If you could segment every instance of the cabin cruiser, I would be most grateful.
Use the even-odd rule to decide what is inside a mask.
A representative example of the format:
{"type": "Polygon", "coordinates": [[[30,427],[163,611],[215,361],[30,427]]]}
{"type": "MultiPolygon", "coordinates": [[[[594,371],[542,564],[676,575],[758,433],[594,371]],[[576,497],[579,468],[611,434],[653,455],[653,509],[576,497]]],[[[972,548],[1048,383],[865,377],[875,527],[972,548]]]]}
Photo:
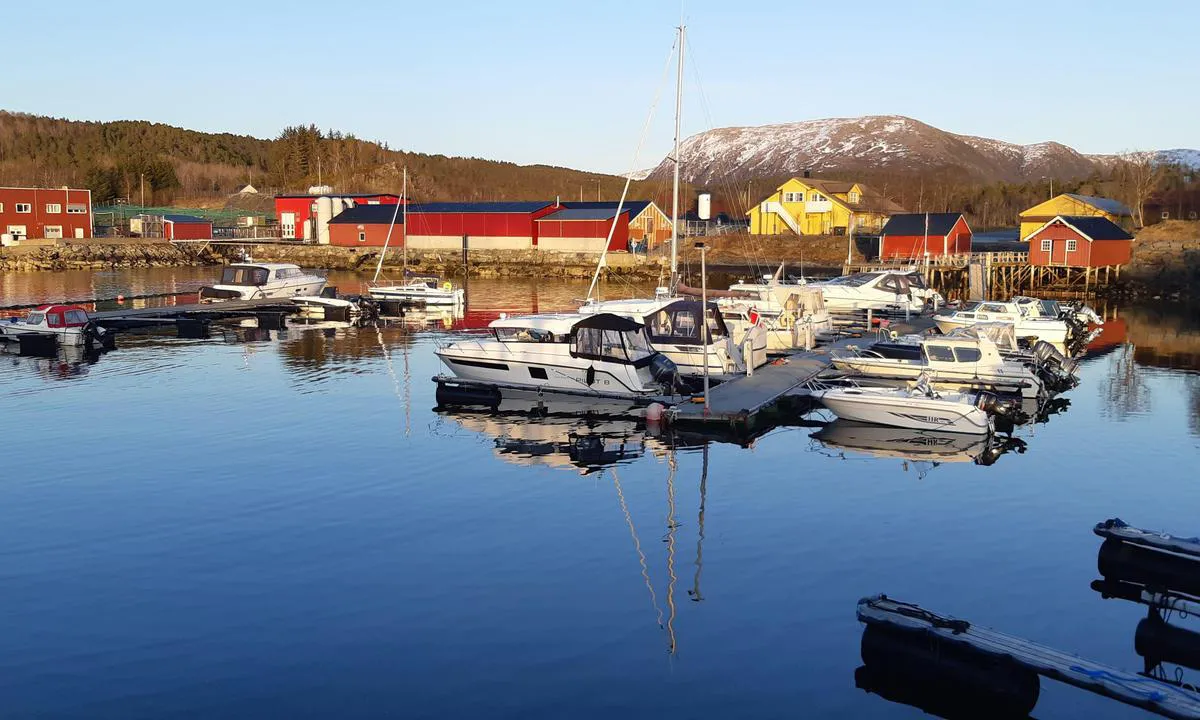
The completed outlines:
{"type": "Polygon", "coordinates": [[[448,281],[443,282],[437,276],[412,277],[406,284],[390,286],[373,286],[368,289],[368,293],[371,298],[378,301],[397,301],[428,305],[460,306],[464,303],[465,291],[448,281]]]}
{"type": "MultiPolygon", "coordinates": [[[[716,302],[735,342],[740,343],[745,333],[752,327],[757,326],[766,334],[768,352],[783,353],[798,349],[811,349],[816,341],[826,339],[833,328],[831,316],[825,309],[823,294],[818,290],[798,285],[773,283],[756,286],[757,297],[738,298],[728,297],[718,298],[716,302]]],[[[755,286],[742,284],[730,287],[746,288],[755,286]]],[[[739,290],[748,293],[752,291],[739,290]]]]}
{"type": "Polygon", "coordinates": [[[912,388],[852,387],[830,387],[812,391],[812,395],[840,418],[860,422],[912,429],[979,435],[991,434],[993,427],[991,417],[983,405],[988,399],[988,393],[955,393],[939,394],[926,382],[920,381],[912,388]]]}
{"type": "Polygon", "coordinates": [[[327,283],[325,278],[303,270],[297,265],[285,263],[262,263],[244,262],[229,265],[223,269],[220,283],[203,287],[199,290],[199,300],[203,303],[224,300],[242,300],[266,298],[292,298],[298,296],[319,296],[327,283]]]}
{"type": "Polygon", "coordinates": [[[753,332],[749,338],[750,348],[746,352],[746,332],[742,332],[739,343],[734,341],[717,305],[711,302],[704,313],[700,301],[671,296],[661,287],[655,299],[642,299],[591,301],[579,308],[582,314],[611,313],[632,319],[644,325],[652,347],[667,357],[676,365],[681,376],[698,376],[703,374],[706,362],[710,377],[720,380],[746,373],[748,360],[751,370],[767,362],[767,339],[765,333],[753,332]],[[707,315],[707,333],[701,338],[702,315],[707,315]]]}
{"type": "Polygon", "coordinates": [[[643,324],[624,316],[605,312],[591,314],[569,313],[536,315],[498,319],[489,324],[490,336],[477,339],[464,339],[434,350],[437,356],[456,377],[487,390],[498,388],[555,392],[592,396],[648,399],[671,394],[676,390],[678,371],[675,363],[652,347],[643,324]]]}
{"type": "Polygon", "coordinates": [[[925,376],[938,385],[960,388],[985,388],[1004,393],[1020,394],[1024,397],[1037,397],[1044,393],[1045,383],[1036,371],[1022,362],[1003,359],[995,343],[985,336],[961,334],[943,336],[922,336],[920,342],[914,345],[884,344],[878,348],[874,345],[864,349],[851,347],[834,354],[831,362],[835,368],[871,378],[910,380],[925,376]]]}
{"type": "Polygon", "coordinates": [[[847,314],[871,310],[876,311],[921,312],[928,304],[936,307],[945,302],[940,294],[928,287],[919,271],[903,269],[860,272],[824,281],[809,281],[806,286],[819,289],[823,293],[825,305],[829,312],[836,314],[847,314]]]}
{"type": "Polygon", "coordinates": [[[106,334],[105,329],[96,326],[83,308],[67,305],[44,305],[30,311],[24,319],[13,318],[0,321],[0,340],[18,341],[21,335],[29,334],[56,337],[59,344],[66,346],[82,346],[90,343],[104,341],[106,334]]]}
{"type": "Polygon", "coordinates": [[[1023,302],[982,301],[969,303],[960,309],[937,315],[934,320],[938,328],[944,333],[949,333],[955,329],[985,322],[1002,322],[1012,324],[1016,336],[1021,338],[1032,337],[1057,345],[1065,346],[1078,332],[1079,328],[1074,321],[1070,322],[1061,318],[1057,303],[1053,301],[1039,301],[1025,297],[1023,302]]]}

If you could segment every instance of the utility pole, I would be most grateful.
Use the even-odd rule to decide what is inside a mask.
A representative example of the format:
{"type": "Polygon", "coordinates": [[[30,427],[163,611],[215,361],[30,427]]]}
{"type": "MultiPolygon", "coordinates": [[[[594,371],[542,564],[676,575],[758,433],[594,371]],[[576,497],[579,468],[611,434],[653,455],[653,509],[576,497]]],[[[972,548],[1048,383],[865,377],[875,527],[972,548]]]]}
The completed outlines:
{"type": "Polygon", "coordinates": [[[143,208],[145,207],[144,186],[144,173],[139,173],[140,195],[140,204],[143,208]]]}

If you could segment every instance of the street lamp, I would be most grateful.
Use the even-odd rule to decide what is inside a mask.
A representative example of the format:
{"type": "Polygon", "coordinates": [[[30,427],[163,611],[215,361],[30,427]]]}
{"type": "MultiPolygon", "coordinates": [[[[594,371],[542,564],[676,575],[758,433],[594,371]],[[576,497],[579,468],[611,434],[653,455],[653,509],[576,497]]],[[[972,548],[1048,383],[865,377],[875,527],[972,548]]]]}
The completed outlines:
{"type": "Polygon", "coordinates": [[[708,320],[706,263],[706,252],[707,248],[705,242],[696,242],[693,246],[701,252],[701,271],[702,309],[701,316],[702,322],[701,339],[705,349],[704,353],[703,370],[704,413],[707,417],[710,411],[709,400],[709,372],[708,349],[710,338],[708,320]]]}

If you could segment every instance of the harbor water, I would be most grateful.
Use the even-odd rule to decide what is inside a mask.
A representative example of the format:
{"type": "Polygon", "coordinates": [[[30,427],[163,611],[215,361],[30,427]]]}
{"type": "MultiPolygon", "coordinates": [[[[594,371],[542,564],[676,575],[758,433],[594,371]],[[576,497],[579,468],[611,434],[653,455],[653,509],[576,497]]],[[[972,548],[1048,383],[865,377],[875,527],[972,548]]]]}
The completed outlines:
{"type": "MultiPolygon", "coordinates": [[[[433,376],[441,371],[433,348],[499,315],[570,308],[587,285],[532,281],[471,282],[466,316],[358,328],[216,329],[208,340],[122,334],[115,350],[97,358],[71,354],[52,359],[0,354],[0,413],[6,425],[0,485],[0,716],[50,718],[292,717],[521,718],[923,717],[922,711],[855,688],[862,628],[854,613],[859,598],[879,592],[1128,670],[1142,669],[1132,639],[1145,609],[1096,594],[1097,523],[1110,517],[1182,535],[1197,535],[1200,521],[1200,324],[1194,311],[1170,306],[1105,308],[1106,329],[1082,363],[1081,381],[1042,422],[1018,429],[1010,450],[977,463],[978,447],[892,434],[867,439],[821,428],[828,414],[798,417],[743,444],[679,435],[632,419],[504,416],[435,409],[433,376]]],[[[0,274],[0,305],[189,292],[212,278],[211,268],[111,272],[0,274]]],[[[1036,717],[1133,719],[1144,712],[1043,679],[1036,717]]],[[[330,282],[349,292],[364,278],[345,273],[330,282]]]]}

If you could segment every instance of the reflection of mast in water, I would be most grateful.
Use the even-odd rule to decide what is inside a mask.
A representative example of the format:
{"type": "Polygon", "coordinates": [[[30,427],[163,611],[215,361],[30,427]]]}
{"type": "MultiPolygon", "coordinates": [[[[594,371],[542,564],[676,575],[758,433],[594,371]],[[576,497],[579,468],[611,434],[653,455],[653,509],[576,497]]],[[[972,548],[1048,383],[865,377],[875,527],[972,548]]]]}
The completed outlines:
{"type": "Polygon", "coordinates": [[[409,360],[409,342],[405,342],[402,348],[404,363],[404,387],[405,429],[405,437],[410,436],[411,430],[411,374],[409,360]]]}
{"type": "Polygon", "coordinates": [[[702,450],[702,472],[700,482],[700,501],[698,515],[698,530],[696,552],[694,583],[693,589],[689,593],[693,602],[698,602],[703,600],[700,588],[700,583],[703,563],[702,548],[704,537],[704,526],[706,495],[706,486],[708,469],[709,449],[708,444],[704,443],[702,450]]]}
{"type": "Polygon", "coordinates": [[[645,555],[641,548],[639,539],[634,526],[633,521],[626,502],[615,465],[611,470],[619,502],[634,543],[635,550],[638,556],[642,575],[650,596],[651,601],[656,613],[658,625],[663,626],[663,616],[662,611],[658,604],[655,592],[649,574],[645,555]]]}
{"type": "MultiPolygon", "coordinates": [[[[406,398],[402,397],[399,380],[396,375],[389,351],[383,337],[380,327],[376,324],[377,339],[386,362],[389,374],[392,380],[395,394],[405,405],[405,434],[408,435],[409,431],[410,402],[406,398]]],[[[407,352],[405,352],[405,370],[406,388],[408,384],[407,352]]]]}
{"type": "Polygon", "coordinates": [[[675,521],[675,499],[674,480],[677,468],[675,452],[672,448],[668,461],[669,472],[667,481],[668,499],[668,514],[666,519],[667,523],[668,533],[666,540],[667,546],[667,568],[668,576],[667,603],[669,611],[666,627],[668,635],[669,648],[668,652],[674,654],[676,650],[676,639],[673,625],[676,614],[676,606],[674,600],[674,590],[677,579],[674,568],[675,546],[675,540],[677,525],[675,521]]]}

